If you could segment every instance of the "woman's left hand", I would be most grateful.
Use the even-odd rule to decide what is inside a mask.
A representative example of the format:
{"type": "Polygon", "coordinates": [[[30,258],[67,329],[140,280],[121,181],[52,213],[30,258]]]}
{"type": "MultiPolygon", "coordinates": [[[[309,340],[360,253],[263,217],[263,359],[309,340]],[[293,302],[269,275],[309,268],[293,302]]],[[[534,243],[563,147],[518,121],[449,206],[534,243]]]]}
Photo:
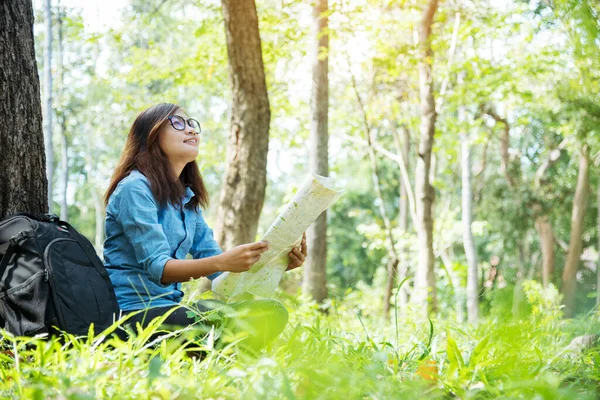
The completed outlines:
{"type": "Polygon", "coordinates": [[[291,250],[288,254],[290,261],[287,267],[286,271],[292,270],[302,266],[308,254],[307,252],[306,237],[306,233],[303,233],[302,239],[300,247],[296,247],[291,250]]]}

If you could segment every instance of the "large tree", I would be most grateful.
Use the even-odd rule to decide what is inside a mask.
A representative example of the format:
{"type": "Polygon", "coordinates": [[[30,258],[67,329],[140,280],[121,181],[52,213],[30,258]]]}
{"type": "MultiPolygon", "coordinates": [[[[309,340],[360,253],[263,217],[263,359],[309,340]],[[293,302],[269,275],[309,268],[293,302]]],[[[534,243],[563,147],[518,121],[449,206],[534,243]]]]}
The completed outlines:
{"type": "Polygon", "coordinates": [[[16,212],[42,213],[47,211],[47,182],[45,172],[44,140],[42,128],[42,114],[40,96],[40,86],[34,47],[32,2],[28,0],[1,0],[0,6],[0,147],[2,154],[0,158],[0,220],[16,212]]]}
{"type": "MultiPolygon", "coordinates": [[[[309,149],[310,171],[326,177],[329,173],[328,152],[328,104],[329,100],[328,63],[329,40],[328,27],[328,0],[318,0],[313,9],[314,28],[313,33],[313,55],[310,135],[309,142],[309,149]]],[[[327,248],[327,218],[325,210],[308,229],[307,240],[309,254],[304,270],[303,291],[310,294],[315,301],[321,302],[327,297],[326,276],[327,248]]]]}
{"type": "Polygon", "coordinates": [[[433,243],[433,217],[432,210],[434,199],[434,191],[430,181],[431,160],[434,138],[436,118],[437,116],[434,95],[432,66],[433,52],[431,46],[431,36],[433,20],[438,7],[438,0],[429,0],[424,7],[418,29],[418,54],[419,60],[418,64],[421,114],[419,143],[415,174],[416,182],[416,195],[417,221],[416,228],[418,236],[418,263],[415,276],[415,286],[412,301],[420,310],[420,315],[427,315],[429,310],[436,308],[433,243]]]}
{"type": "Polygon", "coordinates": [[[215,238],[224,250],[254,240],[265,194],[267,157],[269,138],[270,110],[266,84],[256,8],[254,0],[223,0],[222,4],[228,53],[232,100],[231,109],[231,122],[228,147],[228,163],[220,194],[218,214],[215,230],[215,238]]]}

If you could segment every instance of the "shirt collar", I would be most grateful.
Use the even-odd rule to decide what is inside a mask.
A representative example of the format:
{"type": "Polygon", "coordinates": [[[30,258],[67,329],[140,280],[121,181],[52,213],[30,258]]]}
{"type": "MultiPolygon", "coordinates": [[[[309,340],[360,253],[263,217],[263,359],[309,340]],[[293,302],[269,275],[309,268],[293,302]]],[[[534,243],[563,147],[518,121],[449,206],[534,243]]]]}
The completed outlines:
{"type": "Polygon", "coordinates": [[[191,188],[190,187],[186,187],[185,192],[183,198],[182,204],[187,204],[195,195],[191,188]]]}

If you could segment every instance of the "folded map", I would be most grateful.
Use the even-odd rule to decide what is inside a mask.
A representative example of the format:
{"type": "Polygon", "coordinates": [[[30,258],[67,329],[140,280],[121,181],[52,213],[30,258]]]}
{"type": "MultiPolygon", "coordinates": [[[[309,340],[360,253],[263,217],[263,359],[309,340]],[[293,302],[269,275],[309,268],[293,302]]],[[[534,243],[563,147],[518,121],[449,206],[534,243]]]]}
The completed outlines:
{"type": "Polygon", "coordinates": [[[313,222],[318,218],[320,214],[336,202],[344,191],[335,190],[333,179],[314,174],[310,174],[284,210],[275,220],[261,239],[269,242],[269,249],[261,255],[261,259],[251,267],[249,271],[241,273],[224,272],[212,282],[212,290],[216,295],[233,302],[241,298],[247,293],[262,297],[269,297],[273,295],[289,263],[288,253],[300,244],[302,235],[313,222]]]}

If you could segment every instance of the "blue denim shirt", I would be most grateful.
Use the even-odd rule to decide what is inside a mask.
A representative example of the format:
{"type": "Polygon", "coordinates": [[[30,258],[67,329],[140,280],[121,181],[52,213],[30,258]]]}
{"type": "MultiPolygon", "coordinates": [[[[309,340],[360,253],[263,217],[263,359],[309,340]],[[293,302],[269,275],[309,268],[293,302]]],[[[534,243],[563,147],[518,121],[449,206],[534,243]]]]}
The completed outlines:
{"type": "MultiPolygon", "coordinates": [[[[185,259],[187,254],[191,254],[194,259],[203,258],[221,254],[222,250],[214,239],[212,230],[207,226],[201,212],[185,207],[181,209],[172,205],[160,206],[152,193],[149,181],[141,172],[134,170],[120,182],[108,201],[105,226],[106,238],[104,245],[104,262],[115,290],[120,308],[125,311],[137,310],[145,308],[175,305],[183,298],[181,283],[162,284],[161,280],[166,262],[172,259],[185,259]]],[[[195,194],[187,187],[182,204],[186,205],[195,194]]],[[[212,274],[208,279],[215,279],[219,274],[212,274]]]]}

